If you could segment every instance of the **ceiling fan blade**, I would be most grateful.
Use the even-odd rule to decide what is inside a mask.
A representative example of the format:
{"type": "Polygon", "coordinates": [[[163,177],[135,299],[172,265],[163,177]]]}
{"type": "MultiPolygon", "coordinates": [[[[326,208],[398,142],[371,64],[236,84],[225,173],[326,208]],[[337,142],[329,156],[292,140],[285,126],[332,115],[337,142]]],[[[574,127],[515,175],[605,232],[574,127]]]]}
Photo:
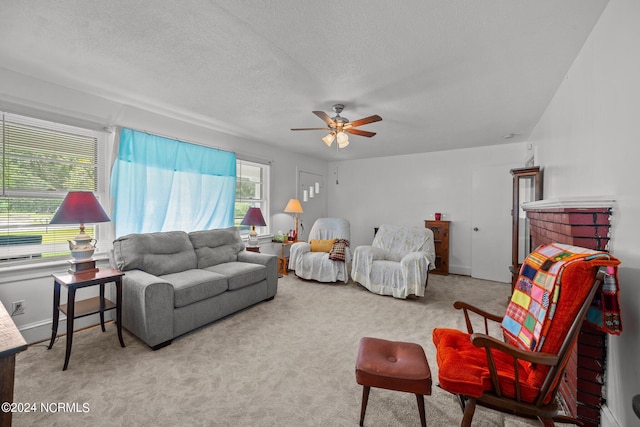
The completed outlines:
{"type": "Polygon", "coordinates": [[[335,127],[336,124],[335,123],[333,119],[324,112],[322,111],[314,111],[312,112],[328,124],[331,127],[335,127]]]}
{"type": "Polygon", "coordinates": [[[383,119],[378,115],[373,115],[368,117],[357,120],[350,122],[351,126],[351,127],[355,127],[375,122],[380,121],[383,119]]]}
{"type": "Polygon", "coordinates": [[[377,133],[351,128],[347,129],[345,129],[344,132],[356,135],[368,137],[373,137],[377,133]]]}
{"type": "Polygon", "coordinates": [[[290,130],[295,131],[299,131],[316,130],[331,130],[328,128],[293,128],[290,130]]]}

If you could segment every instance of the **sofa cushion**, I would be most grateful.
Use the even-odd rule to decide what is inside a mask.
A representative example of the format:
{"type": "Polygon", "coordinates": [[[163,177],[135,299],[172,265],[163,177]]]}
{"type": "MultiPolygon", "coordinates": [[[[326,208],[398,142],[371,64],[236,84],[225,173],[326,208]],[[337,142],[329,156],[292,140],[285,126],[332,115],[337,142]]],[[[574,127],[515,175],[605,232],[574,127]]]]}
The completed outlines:
{"type": "Polygon", "coordinates": [[[266,279],[266,269],[264,265],[241,262],[229,262],[224,264],[220,264],[206,268],[207,271],[216,272],[228,278],[228,290],[234,290],[239,289],[259,282],[266,279]]]}
{"type": "Polygon", "coordinates": [[[220,294],[226,291],[228,287],[228,281],[226,277],[220,274],[205,270],[195,269],[192,269],[181,272],[159,276],[173,285],[174,289],[174,305],[176,308],[185,306],[220,294]]]}
{"type": "Polygon", "coordinates": [[[220,264],[237,260],[237,254],[245,248],[242,242],[238,229],[234,227],[223,229],[215,229],[191,232],[188,236],[195,250],[197,258],[197,268],[204,268],[220,264]]]}
{"type": "Polygon", "coordinates": [[[188,235],[182,231],[163,232],[132,234],[120,237],[114,241],[114,258],[117,268],[122,271],[138,269],[156,276],[197,268],[197,258],[188,235]]]}

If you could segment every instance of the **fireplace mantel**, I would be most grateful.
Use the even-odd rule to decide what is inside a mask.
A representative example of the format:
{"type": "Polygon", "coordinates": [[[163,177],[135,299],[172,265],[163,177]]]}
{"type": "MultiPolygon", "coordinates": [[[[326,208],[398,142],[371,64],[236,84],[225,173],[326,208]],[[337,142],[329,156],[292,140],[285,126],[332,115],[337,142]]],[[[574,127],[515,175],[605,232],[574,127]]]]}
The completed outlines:
{"type": "Polygon", "coordinates": [[[604,208],[613,208],[616,200],[610,197],[603,196],[601,197],[570,197],[562,199],[548,199],[524,203],[522,204],[522,208],[524,211],[533,210],[555,210],[559,209],[563,210],[568,209],[581,209],[604,208]]]}

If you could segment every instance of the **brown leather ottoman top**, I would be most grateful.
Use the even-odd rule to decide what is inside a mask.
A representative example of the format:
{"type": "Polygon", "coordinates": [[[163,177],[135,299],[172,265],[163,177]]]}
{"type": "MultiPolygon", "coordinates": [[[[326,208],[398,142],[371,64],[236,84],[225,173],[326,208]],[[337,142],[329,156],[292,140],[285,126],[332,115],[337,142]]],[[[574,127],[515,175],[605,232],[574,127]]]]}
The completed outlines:
{"type": "Polygon", "coordinates": [[[426,395],[430,395],[432,383],[430,369],[423,349],[420,345],[413,343],[390,341],[376,338],[364,337],[360,342],[356,365],[356,380],[360,385],[412,393],[426,395]]]}

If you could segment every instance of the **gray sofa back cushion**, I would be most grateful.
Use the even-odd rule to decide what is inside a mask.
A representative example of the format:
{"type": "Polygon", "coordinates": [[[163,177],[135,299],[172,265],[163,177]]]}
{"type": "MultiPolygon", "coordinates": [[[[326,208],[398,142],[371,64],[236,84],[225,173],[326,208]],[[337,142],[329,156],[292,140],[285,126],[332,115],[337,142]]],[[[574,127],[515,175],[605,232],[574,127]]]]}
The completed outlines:
{"type": "Polygon", "coordinates": [[[122,271],[138,269],[153,275],[158,276],[197,268],[197,258],[188,235],[182,231],[163,232],[132,234],[120,237],[114,241],[114,258],[117,268],[122,271]]]}
{"type": "Polygon", "coordinates": [[[237,254],[245,248],[240,236],[238,229],[234,227],[229,227],[231,228],[196,231],[189,233],[189,237],[197,255],[197,268],[205,268],[223,263],[237,261],[237,254]]]}

